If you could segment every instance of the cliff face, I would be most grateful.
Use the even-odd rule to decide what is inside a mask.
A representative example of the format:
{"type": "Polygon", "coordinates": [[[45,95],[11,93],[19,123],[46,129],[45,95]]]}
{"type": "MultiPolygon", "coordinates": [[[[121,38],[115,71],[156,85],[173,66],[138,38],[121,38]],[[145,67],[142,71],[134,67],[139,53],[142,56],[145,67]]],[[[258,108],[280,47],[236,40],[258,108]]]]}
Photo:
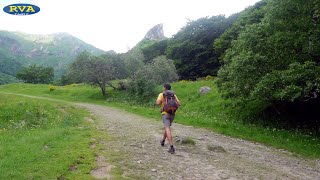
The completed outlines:
{"type": "Polygon", "coordinates": [[[144,38],[144,39],[151,40],[161,40],[165,39],[163,28],[163,24],[158,24],[148,31],[144,38]]]}

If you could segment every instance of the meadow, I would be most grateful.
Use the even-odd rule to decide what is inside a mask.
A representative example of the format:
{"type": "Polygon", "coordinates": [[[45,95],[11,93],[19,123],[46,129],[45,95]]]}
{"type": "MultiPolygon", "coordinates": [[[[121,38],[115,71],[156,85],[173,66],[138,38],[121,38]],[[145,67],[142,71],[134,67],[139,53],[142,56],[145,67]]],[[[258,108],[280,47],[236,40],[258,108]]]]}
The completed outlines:
{"type": "Polygon", "coordinates": [[[63,179],[92,179],[90,172],[95,166],[95,150],[89,148],[92,138],[96,136],[95,130],[92,124],[84,120],[84,117],[90,117],[90,114],[86,111],[64,103],[33,99],[19,96],[12,95],[0,94],[0,179],[57,179],[57,177],[63,179]]]}
{"type": "MultiPolygon", "coordinates": [[[[177,123],[193,126],[199,128],[206,128],[218,133],[233,137],[240,138],[260,143],[280,149],[288,150],[298,156],[313,158],[320,158],[320,139],[311,134],[301,132],[292,130],[287,130],[256,124],[249,124],[238,120],[236,115],[231,115],[230,111],[225,106],[225,100],[222,99],[213,81],[211,80],[201,80],[199,81],[182,81],[171,84],[182,104],[177,113],[175,121],[177,123]],[[213,89],[208,94],[200,95],[199,90],[201,86],[208,86],[213,89]]],[[[47,97],[75,102],[86,102],[103,105],[117,107],[155,120],[160,122],[160,108],[154,104],[156,97],[150,99],[148,103],[136,103],[126,91],[120,91],[109,88],[105,97],[102,96],[99,88],[93,86],[81,84],[75,84],[64,86],[41,85],[21,84],[0,85],[0,92],[26,94],[36,96],[47,97]]],[[[161,86],[159,86],[157,91],[161,92],[161,86]]]]}

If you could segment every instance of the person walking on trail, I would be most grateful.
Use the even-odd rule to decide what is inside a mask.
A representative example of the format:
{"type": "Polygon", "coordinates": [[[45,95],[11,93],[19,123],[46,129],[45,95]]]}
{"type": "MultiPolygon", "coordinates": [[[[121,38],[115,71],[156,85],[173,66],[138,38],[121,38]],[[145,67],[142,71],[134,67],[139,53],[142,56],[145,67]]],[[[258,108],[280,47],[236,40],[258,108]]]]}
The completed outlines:
{"type": "Polygon", "coordinates": [[[163,138],[160,142],[161,146],[164,146],[166,138],[167,139],[168,139],[170,145],[170,149],[167,151],[172,154],[175,153],[175,149],[173,145],[173,140],[171,132],[171,128],[170,128],[175,117],[175,113],[178,108],[181,104],[179,100],[172,90],[171,89],[171,85],[169,84],[164,84],[163,87],[163,92],[159,94],[157,100],[156,99],[156,104],[162,106],[161,113],[164,126],[164,133],[163,138]]]}

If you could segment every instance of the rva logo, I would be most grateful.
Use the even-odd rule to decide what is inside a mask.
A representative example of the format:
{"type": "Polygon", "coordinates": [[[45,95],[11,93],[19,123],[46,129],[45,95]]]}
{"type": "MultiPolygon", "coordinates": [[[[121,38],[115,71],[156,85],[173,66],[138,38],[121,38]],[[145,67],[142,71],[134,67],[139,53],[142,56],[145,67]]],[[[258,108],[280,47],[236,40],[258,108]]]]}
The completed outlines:
{"type": "Polygon", "coordinates": [[[9,5],[3,8],[3,11],[9,14],[14,15],[30,15],[38,13],[40,10],[40,8],[38,6],[30,4],[11,4],[13,5],[9,5]]]}

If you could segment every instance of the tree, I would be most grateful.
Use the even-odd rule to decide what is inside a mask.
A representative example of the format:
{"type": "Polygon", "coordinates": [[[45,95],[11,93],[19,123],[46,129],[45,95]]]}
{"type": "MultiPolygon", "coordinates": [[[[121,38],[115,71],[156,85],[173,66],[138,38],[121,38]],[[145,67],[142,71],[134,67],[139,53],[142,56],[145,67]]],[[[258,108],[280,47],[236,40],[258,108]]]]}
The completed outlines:
{"type": "Polygon", "coordinates": [[[177,70],[179,74],[182,79],[194,79],[198,77],[203,77],[209,75],[216,75],[217,71],[220,66],[219,59],[220,55],[216,53],[212,45],[215,39],[219,38],[233,23],[236,19],[236,15],[229,18],[225,18],[224,16],[217,16],[201,18],[195,21],[191,21],[169,40],[167,47],[166,52],[167,57],[174,60],[177,70]]]}
{"type": "Polygon", "coordinates": [[[147,64],[142,67],[135,73],[134,77],[144,77],[144,79],[148,79],[148,81],[152,81],[156,84],[160,84],[173,82],[179,79],[173,60],[167,59],[166,56],[160,56],[155,58],[154,58],[152,62],[147,64]]]}
{"type": "Polygon", "coordinates": [[[52,82],[54,75],[54,69],[51,67],[46,67],[35,65],[31,65],[27,67],[23,67],[17,74],[16,77],[21,80],[28,83],[39,84],[47,84],[52,82]]]}
{"type": "MultiPolygon", "coordinates": [[[[279,115],[284,114],[290,110],[291,115],[289,119],[295,119],[295,121],[304,121],[303,118],[298,119],[296,115],[297,111],[292,111],[294,106],[299,106],[303,101],[304,107],[309,107],[316,106],[320,101],[320,70],[319,66],[320,60],[320,25],[319,4],[319,0],[302,1],[300,0],[269,0],[265,7],[265,14],[263,18],[255,23],[250,23],[244,26],[235,40],[232,41],[230,48],[225,51],[224,61],[225,65],[219,70],[217,83],[224,96],[231,99],[244,111],[246,107],[250,108],[250,115],[261,112],[270,107],[274,108],[274,113],[279,115]]],[[[312,116],[314,122],[318,122],[317,126],[320,125],[317,119],[312,116]]],[[[311,114],[316,112],[305,111],[311,114]]]]}
{"type": "Polygon", "coordinates": [[[157,41],[153,44],[142,49],[143,54],[145,58],[145,62],[148,63],[152,62],[153,59],[159,56],[164,55],[168,45],[168,39],[164,39],[166,40],[157,41]]]}
{"type": "Polygon", "coordinates": [[[103,59],[104,59],[109,62],[111,66],[114,67],[114,78],[121,79],[127,78],[128,76],[128,72],[127,70],[125,61],[117,54],[113,54],[107,53],[109,54],[105,54],[98,56],[103,59]]]}
{"type": "Polygon", "coordinates": [[[226,50],[230,48],[233,41],[237,39],[241,31],[247,26],[252,24],[256,24],[261,22],[265,15],[267,10],[266,6],[268,0],[263,0],[258,2],[254,5],[237,14],[235,14],[228,18],[229,19],[233,19],[231,20],[235,21],[233,25],[222,34],[220,38],[216,39],[214,42],[214,48],[219,55],[220,55],[219,59],[223,61],[222,62],[223,64],[224,57],[226,50]]]}
{"type": "Polygon", "coordinates": [[[131,82],[129,85],[129,93],[130,93],[135,97],[137,101],[142,102],[150,100],[150,98],[154,97],[156,93],[155,88],[157,84],[161,84],[178,80],[178,76],[173,62],[172,60],[168,59],[164,56],[159,56],[154,59],[151,63],[146,64],[143,66],[138,70],[136,72],[131,78],[131,82]]]}
{"type": "Polygon", "coordinates": [[[114,60],[115,56],[111,55],[99,56],[92,56],[90,53],[86,52],[81,52],[77,57],[75,61],[71,64],[70,68],[72,76],[75,77],[77,81],[84,82],[96,85],[98,85],[100,88],[103,96],[107,95],[106,94],[106,85],[111,85],[110,81],[116,78],[117,76],[116,71],[116,67],[114,66],[112,61],[114,60]]]}
{"type": "Polygon", "coordinates": [[[128,77],[132,76],[138,69],[144,65],[144,56],[140,49],[139,48],[135,48],[126,53],[121,55],[121,58],[125,65],[126,72],[127,76],[128,77]]]}

